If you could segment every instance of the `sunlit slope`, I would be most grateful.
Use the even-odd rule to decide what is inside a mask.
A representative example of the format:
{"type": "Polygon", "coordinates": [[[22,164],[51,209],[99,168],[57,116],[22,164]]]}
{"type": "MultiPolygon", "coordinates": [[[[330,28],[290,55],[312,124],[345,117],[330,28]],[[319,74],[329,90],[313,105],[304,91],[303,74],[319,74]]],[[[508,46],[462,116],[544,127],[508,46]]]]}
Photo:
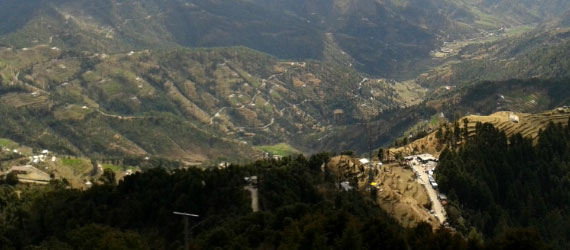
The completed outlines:
{"type": "Polygon", "coordinates": [[[426,90],[409,82],[405,86],[381,79],[368,79],[351,69],[315,61],[308,62],[282,61],[266,54],[244,48],[143,50],[114,54],[67,51],[56,46],[38,45],[33,47],[18,49],[4,48],[0,50],[0,101],[5,117],[2,134],[26,145],[44,147],[69,154],[99,154],[106,155],[129,154],[155,154],[201,161],[216,158],[236,158],[257,155],[251,146],[272,145],[283,142],[300,149],[313,151],[324,150],[331,144],[315,146],[319,138],[326,137],[329,143],[347,139],[334,134],[336,128],[353,125],[389,109],[411,105],[419,102],[426,90]]]}
{"type": "MultiPolygon", "coordinates": [[[[459,120],[460,128],[465,128],[464,119],[468,120],[467,127],[470,135],[474,134],[475,128],[477,123],[489,123],[502,131],[504,131],[507,137],[519,133],[524,137],[531,138],[536,141],[540,130],[544,130],[549,123],[562,124],[567,124],[570,120],[570,108],[560,108],[549,111],[535,114],[512,112],[507,111],[497,112],[487,116],[482,116],[472,115],[463,117],[459,120]]],[[[410,143],[402,147],[389,149],[392,157],[399,153],[406,155],[416,152],[428,152],[437,155],[447,146],[436,136],[437,130],[427,136],[410,143]]],[[[453,125],[449,125],[451,130],[453,125]]],[[[444,128],[443,133],[446,133],[444,128]]]]}

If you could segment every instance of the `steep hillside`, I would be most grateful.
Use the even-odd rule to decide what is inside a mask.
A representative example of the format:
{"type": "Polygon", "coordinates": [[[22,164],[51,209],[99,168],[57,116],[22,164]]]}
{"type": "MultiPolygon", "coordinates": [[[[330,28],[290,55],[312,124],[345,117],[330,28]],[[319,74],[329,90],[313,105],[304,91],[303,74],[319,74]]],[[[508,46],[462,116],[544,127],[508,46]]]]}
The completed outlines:
{"type": "Polygon", "coordinates": [[[318,58],[323,48],[321,34],[302,21],[279,12],[263,9],[245,1],[216,1],[202,0],[190,2],[171,0],[166,1],[150,0],[136,0],[120,1],[114,0],[92,1],[73,1],[65,0],[35,1],[24,9],[31,15],[22,15],[9,11],[13,6],[21,8],[19,1],[9,0],[1,7],[15,22],[0,30],[0,34],[5,34],[2,43],[18,47],[31,47],[38,43],[49,43],[64,48],[110,53],[147,48],[169,47],[176,46],[209,47],[241,45],[271,53],[284,58],[318,58]]]}
{"type": "MultiPolygon", "coordinates": [[[[570,108],[560,108],[553,110],[536,114],[513,112],[507,111],[497,112],[487,116],[469,115],[459,119],[459,128],[463,130],[466,126],[469,136],[473,136],[477,123],[489,123],[501,131],[505,132],[506,136],[509,137],[515,134],[521,134],[524,138],[529,138],[535,142],[538,140],[539,131],[545,129],[549,123],[562,124],[567,124],[570,118],[570,108]],[[512,121],[516,117],[518,122],[512,121]],[[465,119],[469,122],[464,123],[465,119]]],[[[390,149],[390,155],[394,156],[399,153],[404,155],[408,155],[419,152],[427,152],[438,156],[448,143],[445,138],[446,130],[446,126],[453,134],[453,125],[445,125],[442,130],[442,136],[438,137],[438,131],[433,132],[427,136],[402,147],[390,149]]],[[[461,132],[459,136],[463,136],[464,132],[461,132]]],[[[462,143],[460,138],[458,143],[462,143]]]]}
{"type": "Polygon", "coordinates": [[[467,114],[480,114],[487,115],[495,112],[504,110],[527,113],[538,113],[553,109],[562,106],[570,104],[570,100],[567,94],[570,90],[570,86],[567,79],[553,80],[530,79],[526,80],[518,80],[514,79],[506,81],[489,81],[481,82],[461,88],[447,90],[446,88],[439,88],[433,92],[430,98],[426,103],[427,106],[445,114],[452,119],[456,119],[467,114]]]}
{"type": "MultiPolygon", "coordinates": [[[[545,79],[558,79],[570,77],[567,70],[570,64],[567,57],[570,46],[570,31],[569,27],[546,29],[542,27],[514,36],[507,36],[501,39],[494,39],[490,37],[488,42],[483,41],[465,46],[455,50],[447,48],[460,43],[450,43],[440,51],[453,51],[453,53],[447,53],[448,57],[439,65],[428,72],[418,77],[418,82],[425,85],[435,86],[446,85],[464,85],[484,80],[501,81],[517,78],[522,79],[536,78],[545,79]]],[[[488,33],[486,38],[492,35],[488,33]]]]}
{"type": "Polygon", "coordinates": [[[221,158],[233,159],[256,156],[250,145],[264,145],[286,142],[299,148],[314,151],[331,149],[329,144],[318,145],[318,138],[328,137],[331,142],[345,140],[333,133],[339,128],[358,124],[389,109],[413,105],[423,98],[424,89],[409,84],[400,90],[402,84],[384,80],[363,78],[353,70],[317,62],[291,62],[279,61],[268,55],[242,48],[217,49],[141,51],[110,55],[86,52],[76,53],[45,45],[16,50],[5,48],[0,51],[0,108],[5,115],[1,135],[27,145],[42,147],[68,154],[83,154],[88,155],[153,154],[185,159],[190,162],[221,158]]]}
{"type": "Polygon", "coordinates": [[[498,129],[505,132],[508,138],[509,137],[514,134],[520,133],[524,137],[529,138],[533,140],[537,140],[539,130],[544,130],[547,125],[551,122],[564,124],[567,123],[570,116],[570,109],[566,108],[561,108],[553,111],[537,114],[518,113],[510,112],[499,112],[489,116],[467,116],[463,118],[469,121],[468,126],[469,132],[474,132],[475,124],[479,122],[484,123],[490,123],[498,129]],[[519,122],[514,122],[508,118],[513,115],[517,116],[519,118],[519,122]]]}
{"type": "Polygon", "coordinates": [[[326,167],[330,174],[336,176],[338,182],[344,182],[364,194],[369,194],[371,188],[378,190],[371,197],[378,205],[395,219],[404,227],[411,227],[416,225],[421,222],[427,222],[434,228],[438,228],[441,224],[432,216],[431,216],[426,208],[430,206],[430,202],[427,192],[424,187],[417,182],[413,172],[396,164],[385,165],[379,168],[361,163],[356,159],[350,156],[341,156],[332,157],[327,164],[326,167]],[[372,181],[376,183],[376,186],[371,186],[372,181]]]}
{"type": "Polygon", "coordinates": [[[446,2],[451,2],[471,11],[476,18],[478,24],[482,26],[493,27],[500,23],[504,25],[539,23],[561,15],[570,8],[570,2],[563,0],[526,0],[522,1],[516,0],[483,0],[479,1],[459,0],[449,0],[446,2]]]}

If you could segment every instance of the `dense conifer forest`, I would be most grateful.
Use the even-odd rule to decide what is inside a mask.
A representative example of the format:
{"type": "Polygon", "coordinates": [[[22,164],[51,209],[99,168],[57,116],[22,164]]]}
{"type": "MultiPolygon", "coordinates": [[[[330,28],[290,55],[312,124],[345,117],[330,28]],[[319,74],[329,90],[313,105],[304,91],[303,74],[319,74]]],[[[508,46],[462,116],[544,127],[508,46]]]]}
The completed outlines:
{"type": "MultiPolygon", "coordinates": [[[[336,177],[331,173],[321,170],[322,163],[328,160],[329,154],[323,153],[306,158],[302,156],[285,158],[278,161],[261,161],[245,166],[231,166],[226,169],[201,170],[197,169],[179,170],[156,168],[129,176],[117,184],[108,180],[85,191],[68,188],[64,181],[52,182],[47,188],[34,186],[17,186],[24,192],[16,193],[14,187],[6,183],[0,186],[0,243],[3,249],[184,249],[184,225],[182,219],[171,212],[176,211],[196,213],[201,217],[190,220],[191,249],[452,249],[523,249],[516,246],[523,246],[527,249],[545,249],[537,234],[530,230],[507,230],[498,238],[485,240],[477,234],[462,235],[446,228],[434,230],[427,224],[421,223],[413,228],[403,228],[363,193],[353,190],[344,192],[335,183],[336,177]],[[261,212],[251,212],[249,191],[244,190],[244,177],[252,175],[260,177],[258,186],[261,212]]],[[[112,180],[112,174],[103,176],[112,180]]]]}
{"type": "Polygon", "coordinates": [[[569,249],[570,223],[570,171],[570,129],[566,125],[550,123],[544,131],[540,131],[538,139],[535,144],[530,138],[523,138],[519,133],[507,138],[506,134],[489,124],[477,124],[476,135],[468,139],[467,143],[455,151],[447,150],[442,153],[436,173],[441,191],[448,194],[451,202],[447,210],[451,224],[459,231],[465,233],[478,230],[486,237],[499,235],[516,227],[530,228],[537,231],[544,241],[556,249],[569,249]]]}

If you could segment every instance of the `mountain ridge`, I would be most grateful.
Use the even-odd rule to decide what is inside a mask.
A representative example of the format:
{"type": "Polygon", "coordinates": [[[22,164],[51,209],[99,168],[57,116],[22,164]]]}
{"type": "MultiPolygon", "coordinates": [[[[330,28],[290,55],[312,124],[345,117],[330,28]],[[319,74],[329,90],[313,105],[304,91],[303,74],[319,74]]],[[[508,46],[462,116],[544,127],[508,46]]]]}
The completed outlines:
{"type": "MultiPolygon", "coordinates": [[[[210,47],[245,46],[268,53],[283,59],[300,60],[325,58],[326,34],[331,32],[342,50],[355,59],[354,68],[375,75],[394,76],[413,68],[416,60],[429,57],[429,52],[446,40],[466,38],[483,30],[492,30],[500,27],[535,23],[564,14],[556,10],[557,15],[545,15],[539,20],[521,20],[509,21],[499,15],[503,6],[520,6],[509,0],[498,3],[471,4],[461,1],[432,0],[426,1],[379,1],[367,0],[323,2],[319,1],[300,1],[293,4],[279,0],[269,1],[221,1],[199,0],[191,2],[172,0],[162,2],[147,0],[119,2],[112,0],[94,2],[61,0],[37,1],[21,4],[14,0],[8,0],[2,4],[3,14],[10,21],[0,28],[0,43],[21,48],[54,41],[54,45],[63,48],[109,53],[127,52],[131,50],[164,48],[181,46],[210,47]]],[[[555,5],[570,7],[564,3],[552,1],[539,6],[534,1],[519,4],[539,13],[546,13],[555,5]]],[[[523,15],[515,12],[506,17],[523,15]]]]}

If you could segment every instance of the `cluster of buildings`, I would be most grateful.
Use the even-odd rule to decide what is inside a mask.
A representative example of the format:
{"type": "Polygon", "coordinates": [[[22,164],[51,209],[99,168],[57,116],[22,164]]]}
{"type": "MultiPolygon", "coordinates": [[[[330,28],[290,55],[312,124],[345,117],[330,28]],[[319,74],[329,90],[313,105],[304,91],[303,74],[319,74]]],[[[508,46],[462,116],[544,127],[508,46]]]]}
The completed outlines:
{"type": "Polygon", "coordinates": [[[359,162],[364,165],[370,167],[380,167],[384,164],[381,162],[372,163],[368,158],[361,158],[360,160],[359,158],[359,162]]]}
{"type": "Polygon", "coordinates": [[[4,148],[4,151],[9,152],[11,152],[17,154],[21,154],[18,149],[13,149],[13,150],[9,148],[4,148]]]}
{"type": "MultiPolygon", "coordinates": [[[[51,155],[49,151],[44,149],[45,150],[42,150],[40,154],[33,155],[28,157],[29,161],[28,165],[29,164],[35,164],[42,163],[48,161],[54,162],[58,159],[55,156],[51,155]]],[[[3,150],[11,153],[18,154],[22,155],[22,152],[21,152],[17,149],[4,148],[3,150]]]]}
{"type": "Polygon", "coordinates": [[[36,164],[45,162],[49,160],[51,160],[51,162],[55,162],[57,160],[55,156],[51,156],[51,159],[50,159],[48,150],[42,150],[40,154],[31,156],[29,158],[30,161],[29,164],[36,164]]]}
{"type": "Polygon", "coordinates": [[[435,189],[437,189],[438,185],[433,176],[433,173],[437,165],[438,159],[430,154],[422,154],[418,155],[407,156],[403,158],[412,169],[419,178],[422,176],[418,172],[416,167],[419,166],[421,170],[426,173],[431,186],[435,189]]]}
{"type": "Polygon", "coordinates": [[[439,160],[430,154],[419,154],[421,155],[416,155],[408,156],[404,157],[404,160],[409,163],[410,162],[417,161],[423,164],[426,164],[430,162],[437,163],[438,161],[439,160]]]}
{"type": "Polygon", "coordinates": [[[280,160],[284,157],[283,156],[274,154],[270,154],[269,152],[265,152],[263,155],[263,159],[265,160],[269,160],[273,159],[274,160],[280,160]]]}
{"type": "MultiPolygon", "coordinates": [[[[40,154],[28,157],[29,161],[26,165],[20,166],[12,166],[6,169],[5,173],[0,168],[0,176],[6,175],[10,173],[15,173],[21,183],[26,183],[43,184],[47,184],[51,180],[51,176],[49,174],[42,171],[31,165],[32,164],[49,161],[50,158],[48,157],[49,151],[44,149],[40,154]]],[[[23,157],[24,153],[17,149],[13,149],[5,147],[0,149],[8,153],[18,154],[18,155],[23,157]]],[[[52,161],[55,161],[55,157],[52,157],[52,161]]]]}

